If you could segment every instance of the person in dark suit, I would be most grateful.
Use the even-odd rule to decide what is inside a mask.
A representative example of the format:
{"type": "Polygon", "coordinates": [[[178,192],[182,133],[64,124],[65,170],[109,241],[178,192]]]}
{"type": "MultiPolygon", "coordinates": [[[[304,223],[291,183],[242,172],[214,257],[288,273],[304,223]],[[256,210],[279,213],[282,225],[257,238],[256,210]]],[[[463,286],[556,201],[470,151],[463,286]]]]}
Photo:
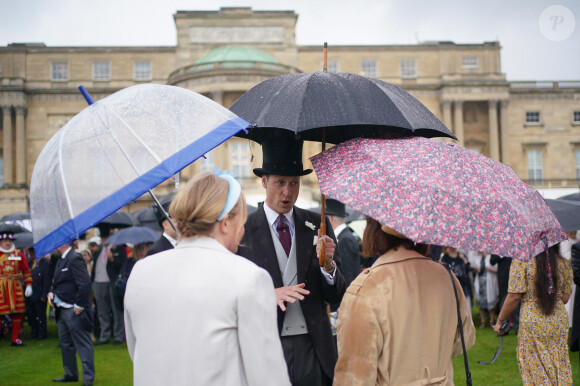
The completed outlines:
{"type": "Polygon", "coordinates": [[[93,317],[89,299],[91,280],[82,256],[73,251],[71,245],[65,245],[58,248],[56,252],[60,257],[56,264],[51,292],[47,295],[49,304],[55,308],[56,319],[64,369],[65,373],[62,377],[53,379],[54,382],[77,382],[79,377],[77,366],[76,356],[77,352],[82,362],[82,371],[84,386],[92,385],[95,377],[94,358],[94,353],[90,335],[93,317]]]}
{"type": "Polygon", "coordinates": [[[31,297],[29,298],[31,303],[30,321],[31,325],[31,337],[37,340],[41,340],[47,338],[47,298],[51,283],[49,274],[50,256],[46,255],[39,259],[36,265],[32,270],[32,276],[33,280],[32,287],[33,291],[31,297]]]}
{"type": "Polygon", "coordinates": [[[339,254],[335,247],[335,239],[330,222],[326,219],[328,235],[319,237],[326,249],[323,268],[319,266],[317,239],[321,215],[294,206],[299,194],[300,177],[313,171],[302,169],[302,142],[291,138],[276,137],[263,143],[263,167],[254,169],[254,173],[262,179],[262,185],[266,190],[266,200],[248,219],[245,225],[245,234],[237,252],[269,272],[274,284],[278,306],[278,326],[290,378],[293,385],[331,385],[337,356],[327,311],[327,303],[340,303],[345,290],[345,282],[342,274],[339,254]]]}
{"type": "Polygon", "coordinates": [[[338,241],[337,246],[341,259],[342,266],[341,268],[345,281],[346,288],[360,274],[361,270],[361,255],[360,257],[358,242],[353,230],[344,222],[347,215],[345,205],[337,200],[331,199],[326,199],[326,207],[325,212],[329,219],[336,237],[338,241]]]}
{"type": "Polygon", "coordinates": [[[110,233],[110,229],[108,225],[101,225],[99,227],[102,240],[101,245],[103,247],[96,251],[93,257],[93,265],[91,274],[94,297],[97,308],[100,327],[100,332],[98,340],[95,345],[107,344],[112,334],[115,345],[120,344],[124,341],[123,298],[123,293],[113,285],[119,276],[121,268],[127,259],[127,255],[125,245],[121,245],[110,248],[106,241],[110,233]]]}
{"type": "Polygon", "coordinates": [[[162,204],[165,212],[161,210],[156,206],[154,206],[156,215],[160,226],[163,228],[163,233],[161,237],[152,244],[148,251],[146,257],[166,250],[173,249],[177,243],[178,236],[176,230],[175,230],[166,214],[168,211],[172,200],[168,200],[166,203],[162,204]]]}

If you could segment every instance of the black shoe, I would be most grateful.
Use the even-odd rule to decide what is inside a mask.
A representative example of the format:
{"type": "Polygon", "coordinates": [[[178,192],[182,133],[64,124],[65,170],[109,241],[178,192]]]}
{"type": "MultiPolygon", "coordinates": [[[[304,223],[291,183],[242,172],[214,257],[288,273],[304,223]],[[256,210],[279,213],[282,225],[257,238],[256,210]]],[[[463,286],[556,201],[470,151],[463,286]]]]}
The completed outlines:
{"type": "Polygon", "coordinates": [[[84,381],[83,384],[83,386],[93,386],[93,381],[84,381]]]}
{"type": "Polygon", "coordinates": [[[15,339],[17,340],[13,342],[12,341],[11,346],[18,347],[23,347],[27,346],[19,339],[15,339]]]}
{"type": "Polygon", "coordinates": [[[123,341],[115,340],[113,343],[113,345],[119,345],[123,343],[123,341]]]}
{"type": "Polygon", "coordinates": [[[77,382],[78,380],[78,378],[70,377],[65,375],[59,378],[55,378],[54,377],[53,382],[77,382]]]}

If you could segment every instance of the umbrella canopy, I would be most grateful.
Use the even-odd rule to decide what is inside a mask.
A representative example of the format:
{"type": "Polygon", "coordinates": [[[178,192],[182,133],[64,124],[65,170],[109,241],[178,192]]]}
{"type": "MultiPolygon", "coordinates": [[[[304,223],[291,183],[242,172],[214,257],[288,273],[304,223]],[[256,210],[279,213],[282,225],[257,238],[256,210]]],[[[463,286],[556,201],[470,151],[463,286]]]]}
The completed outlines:
{"type": "Polygon", "coordinates": [[[564,196],[558,198],[558,200],[563,200],[576,201],[580,201],[580,192],[576,193],[574,193],[564,196]]]}
{"type": "Polygon", "coordinates": [[[0,222],[16,221],[23,220],[28,220],[32,219],[30,213],[26,212],[15,212],[10,214],[3,216],[0,218],[0,222]]]}
{"type": "Polygon", "coordinates": [[[566,234],[539,193],[521,181],[511,168],[472,151],[451,143],[416,137],[390,140],[356,139],[341,144],[311,158],[323,193],[349,205],[417,242],[485,252],[524,260],[528,260],[548,247],[566,239],[566,234]]]}
{"type": "Polygon", "coordinates": [[[99,222],[99,226],[100,224],[108,225],[112,228],[117,228],[130,227],[134,225],[134,221],[128,213],[120,211],[118,211],[108,216],[99,222]]]}
{"type": "Polygon", "coordinates": [[[7,233],[11,233],[15,235],[17,234],[26,233],[30,233],[30,231],[21,225],[8,223],[3,223],[5,224],[0,224],[0,234],[7,233]]]}
{"type": "Polygon", "coordinates": [[[580,230],[580,201],[576,201],[557,199],[558,200],[550,199],[546,199],[546,201],[549,206],[566,232],[575,231],[580,230]]]}
{"type": "Polygon", "coordinates": [[[253,125],[248,134],[239,133],[238,136],[249,138],[261,144],[273,128],[290,130],[304,140],[322,141],[322,128],[327,128],[326,141],[336,144],[356,137],[383,137],[395,134],[400,134],[430,137],[455,137],[435,115],[413,96],[396,86],[380,80],[349,73],[314,72],[282,75],[265,80],[242,95],[229,109],[253,125]]]}
{"type": "Polygon", "coordinates": [[[25,248],[29,248],[33,246],[33,234],[30,232],[26,232],[24,233],[20,233],[15,235],[15,238],[14,243],[15,247],[20,249],[25,248]]]}
{"type": "Polygon", "coordinates": [[[125,205],[172,176],[204,154],[249,125],[249,124],[215,102],[197,93],[178,87],[153,84],[143,84],[126,88],[92,104],[74,117],[50,139],[41,152],[35,165],[31,181],[30,202],[36,251],[41,256],[73,239],[125,205]]]}
{"type": "Polygon", "coordinates": [[[105,243],[112,246],[126,244],[137,244],[150,242],[152,243],[159,239],[160,234],[147,227],[139,226],[122,229],[115,233],[107,239],[105,243]]]}
{"type": "Polygon", "coordinates": [[[153,206],[149,206],[149,207],[138,210],[130,214],[136,226],[144,226],[149,228],[155,231],[162,231],[162,227],[159,224],[156,212],[156,210],[153,206]]]}

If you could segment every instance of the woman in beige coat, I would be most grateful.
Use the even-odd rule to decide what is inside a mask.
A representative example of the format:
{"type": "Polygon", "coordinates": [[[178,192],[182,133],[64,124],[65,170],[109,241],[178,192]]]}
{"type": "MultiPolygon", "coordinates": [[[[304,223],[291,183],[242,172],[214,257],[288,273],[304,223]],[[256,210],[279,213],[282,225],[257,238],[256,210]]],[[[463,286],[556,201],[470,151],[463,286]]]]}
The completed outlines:
{"type": "MultiPolygon", "coordinates": [[[[338,360],[335,371],[334,385],[453,385],[453,370],[451,358],[462,353],[462,349],[457,320],[456,302],[450,276],[442,265],[426,257],[428,247],[411,241],[393,230],[368,218],[363,241],[363,252],[366,256],[381,255],[371,268],[364,271],[355,279],[347,290],[340,307],[338,326],[338,360]]],[[[475,330],[459,281],[454,277],[454,283],[458,294],[466,347],[470,348],[475,342],[475,330]]]]}

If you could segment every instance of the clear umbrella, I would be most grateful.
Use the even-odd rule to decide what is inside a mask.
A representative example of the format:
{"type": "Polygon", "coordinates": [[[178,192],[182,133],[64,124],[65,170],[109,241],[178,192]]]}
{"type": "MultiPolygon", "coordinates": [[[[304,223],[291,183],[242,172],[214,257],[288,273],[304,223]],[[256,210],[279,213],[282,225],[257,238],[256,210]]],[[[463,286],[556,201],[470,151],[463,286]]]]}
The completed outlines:
{"type": "Polygon", "coordinates": [[[126,88],[91,105],[78,114],[54,135],[45,146],[39,156],[32,175],[30,199],[35,245],[38,254],[43,255],[68,242],[126,204],[144,194],[241,130],[249,124],[215,102],[194,92],[174,86],[144,84],[126,88]]]}

